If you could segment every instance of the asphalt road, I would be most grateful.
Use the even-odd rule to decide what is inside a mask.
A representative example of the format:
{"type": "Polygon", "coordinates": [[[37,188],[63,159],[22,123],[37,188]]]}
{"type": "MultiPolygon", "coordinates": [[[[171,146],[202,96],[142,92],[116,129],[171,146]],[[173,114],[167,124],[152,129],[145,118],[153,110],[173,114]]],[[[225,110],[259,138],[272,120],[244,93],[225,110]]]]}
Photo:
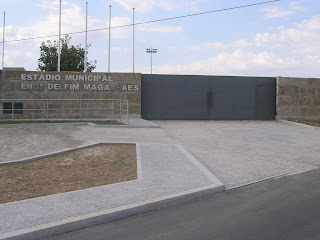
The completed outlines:
{"type": "Polygon", "coordinates": [[[118,239],[184,239],[234,239],[239,240],[243,239],[274,240],[299,240],[320,239],[320,169],[297,175],[293,175],[266,181],[228,191],[224,193],[179,206],[167,208],[93,227],[80,230],[49,239],[75,239],[79,240],[118,239]]]}

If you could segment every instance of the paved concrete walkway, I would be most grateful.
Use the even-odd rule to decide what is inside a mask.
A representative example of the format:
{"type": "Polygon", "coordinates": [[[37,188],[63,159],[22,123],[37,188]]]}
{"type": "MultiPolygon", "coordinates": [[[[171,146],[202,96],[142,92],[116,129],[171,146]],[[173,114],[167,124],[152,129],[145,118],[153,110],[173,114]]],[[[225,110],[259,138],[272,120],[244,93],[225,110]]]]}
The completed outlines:
{"type": "Polygon", "coordinates": [[[216,176],[225,184],[227,189],[279,175],[297,172],[301,172],[315,168],[320,165],[320,128],[314,128],[300,124],[290,124],[285,122],[263,121],[152,121],[161,126],[165,133],[174,141],[182,145],[216,176]]]}
{"type": "MultiPolygon", "coordinates": [[[[0,162],[8,162],[50,153],[62,150],[100,142],[121,143],[138,143],[141,147],[141,157],[143,178],[135,181],[68,193],[10,203],[0,205],[0,239],[7,234],[27,228],[52,222],[59,222],[66,218],[76,219],[80,214],[85,216],[108,211],[108,209],[115,209],[134,204],[165,197],[217,188],[221,190],[222,183],[229,189],[271,177],[314,169],[320,165],[320,129],[289,124],[284,122],[244,121],[152,121],[153,123],[142,121],[131,121],[132,127],[103,128],[86,125],[75,126],[69,125],[35,125],[6,128],[0,128],[0,162]]],[[[140,204],[134,207],[141,208],[140,204]]]]}
{"type": "MultiPolygon", "coordinates": [[[[87,189],[31,199],[13,202],[0,205],[0,239],[25,234],[32,239],[41,236],[46,236],[47,233],[42,231],[40,234],[30,237],[29,233],[38,229],[55,227],[70,222],[77,222],[77,224],[91,218],[100,218],[109,213],[134,206],[138,206],[142,209],[144,204],[148,204],[176,196],[206,191],[211,194],[223,191],[225,186],[207,170],[182,147],[180,145],[168,144],[138,144],[138,180],[131,181],[87,189]]],[[[86,222],[81,224],[85,226],[86,222]]]]}
{"type": "Polygon", "coordinates": [[[175,143],[159,128],[155,128],[157,125],[144,120],[138,120],[130,119],[130,127],[124,126],[117,127],[99,126],[68,124],[30,124],[26,126],[24,125],[9,125],[9,127],[4,127],[0,128],[0,162],[8,162],[44,154],[70,148],[101,142],[114,142],[151,143],[175,143]]]}

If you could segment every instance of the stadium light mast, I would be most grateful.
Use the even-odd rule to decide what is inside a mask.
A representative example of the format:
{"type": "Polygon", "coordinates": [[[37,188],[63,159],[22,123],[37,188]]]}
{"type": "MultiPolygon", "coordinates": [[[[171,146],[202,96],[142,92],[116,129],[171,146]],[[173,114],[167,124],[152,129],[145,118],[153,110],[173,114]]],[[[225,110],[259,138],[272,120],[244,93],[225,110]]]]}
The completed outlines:
{"type": "Polygon", "coordinates": [[[157,53],[157,49],[149,48],[147,48],[146,51],[148,53],[150,53],[151,57],[151,75],[152,73],[152,54],[153,54],[157,53]]]}

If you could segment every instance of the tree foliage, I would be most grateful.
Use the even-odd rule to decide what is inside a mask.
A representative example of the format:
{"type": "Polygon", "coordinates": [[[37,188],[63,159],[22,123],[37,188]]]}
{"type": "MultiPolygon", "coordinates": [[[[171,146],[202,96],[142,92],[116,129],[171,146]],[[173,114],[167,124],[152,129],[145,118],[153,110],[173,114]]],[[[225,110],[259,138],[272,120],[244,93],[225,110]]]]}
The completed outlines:
{"type": "MultiPolygon", "coordinates": [[[[78,44],[75,48],[74,44],[70,46],[71,36],[70,38],[67,34],[64,39],[61,39],[60,69],[62,71],[84,71],[84,65],[85,49],[80,47],[82,46],[78,44]]],[[[46,43],[42,42],[40,49],[40,57],[38,61],[38,66],[39,70],[44,71],[57,71],[58,59],[58,44],[57,40],[52,43],[49,39],[46,43]]],[[[96,60],[93,62],[87,62],[87,72],[90,72],[96,68],[96,60]]]]}

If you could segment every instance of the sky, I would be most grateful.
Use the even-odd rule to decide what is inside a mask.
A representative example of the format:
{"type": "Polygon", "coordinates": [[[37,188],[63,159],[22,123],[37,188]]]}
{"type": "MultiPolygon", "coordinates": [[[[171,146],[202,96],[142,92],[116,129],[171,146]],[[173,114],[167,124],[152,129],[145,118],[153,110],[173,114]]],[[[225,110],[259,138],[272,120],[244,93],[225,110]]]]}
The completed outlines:
{"type": "MultiPolygon", "coordinates": [[[[281,0],[275,2],[246,8],[242,8],[147,24],[135,25],[135,72],[150,73],[151,69],[151,54],[146,52],[146,48],[155,48],[159,51],[153,55],[153,73],[162,74],[254,76],[320,77],[320,0],[281,0]]],[[[58,36],[22,41],[9,41],[35,37],[57,35],[59,31],[59,0],[0,0],[0,31],[1,37],[3,32],[3,12],[6,11],[5,52],[4,67],[23,67],[27,70],[37,70],[41,42],[49,40],[58,40],[58,36]]],[[[132,24],[133,8],[135,6],[135,19],[136,23],[223,9],[263,2],[269,0],[88,0],[88,30],[107,28],[109,24],[109,5],[112,6],[111,27],[132,24]]],[[[111,55],[110,68],[111,72],[133,72],[132,26],[111,29],[111,55]]],[[[62,0],[62,34],[85,30],[86,0],[62,0]]],[[[108,29],[88,33],[88,57],[89,61],[97,60],[97,66],[94,72],[106,72],[108,68],[108,29]]],[[[85,33],[71,34],[72,39],[71,44],[85,46],[85,33]]],[[[2,46],[0,52],[2,57],[2,46]]]]}

